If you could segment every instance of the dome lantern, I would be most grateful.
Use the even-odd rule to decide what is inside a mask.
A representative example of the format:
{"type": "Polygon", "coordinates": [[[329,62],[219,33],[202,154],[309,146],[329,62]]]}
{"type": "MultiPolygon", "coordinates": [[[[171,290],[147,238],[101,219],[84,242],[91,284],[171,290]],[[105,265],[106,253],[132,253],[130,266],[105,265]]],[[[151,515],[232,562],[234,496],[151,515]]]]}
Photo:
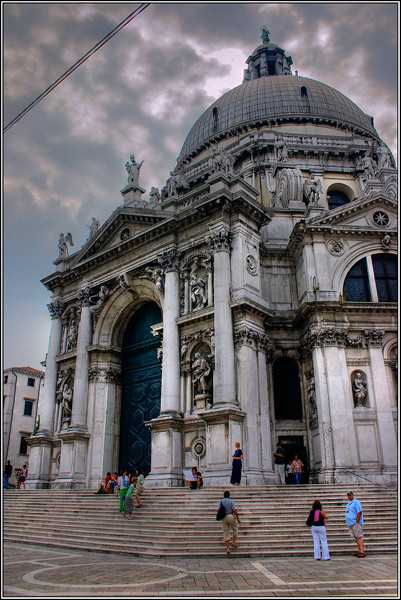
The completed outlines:
{"type": "Polygon", "coordinates": [[[270,42],[269,32],[264,25],[261,29],[261,36],[263,44],[258,46],[251,55],[247,58],[248,69],[245,69],[243,83],[247,81],[262,77],[279,75],[292,75],[291,68],[293,62],[291,57],[285,55],[285,51],[277,45],[270,42]]]}

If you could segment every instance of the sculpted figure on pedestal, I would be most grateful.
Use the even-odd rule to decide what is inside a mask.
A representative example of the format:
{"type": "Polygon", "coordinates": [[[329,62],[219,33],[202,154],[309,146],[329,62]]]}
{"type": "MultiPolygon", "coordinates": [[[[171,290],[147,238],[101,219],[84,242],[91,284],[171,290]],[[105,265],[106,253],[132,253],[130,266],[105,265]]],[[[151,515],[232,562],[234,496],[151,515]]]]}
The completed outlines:
{"type": "Polygon", "coordinates": [[[392,168],[391,157],[390,153],[387,148],[384,144],[379,144],[381,145],[377,148],[376,152],[378,159],[378,164],[377,162],[378,169],[385,168],[392,168]]]}
{"type": "Polygon", "coordinates": [[[375,177],[376,166],[377,166],[373,158],[370,150],[368,150],[364,156],[359,160],[359,165],[364,171],[362,176],[365,181],[371,179],[375,177]]]}
{"type": "Polygon", "coordinates": [[[229,174],[233,174],[234,158],[233,156],[223,149],[214,149],[212,156],[212,171],[217,172],[223,172],[229,174]]]}
{"type": "Polygon", "coordinates": [[[283,162],[287,161],[288,157],[288,147],[283,137],[278,135],[274,143],[274,150],[275,158],[277,162],[283,162]]]}
{"type": "Polygon", "coordinates": [[[72,236],[70,232],[68,232],[65,236],[64,233],[60,233],[59,242],[58,241],[59,257],[60,257],[64,258],[69,256],[68,248],[68,244],[69,242],[70,246],[74,246],[72,236]]]}
{"type": "Polygon", "coordinates": [[[152,203],[156,203],[160,202],[161,198],[159,190],[159,188],[155,187],[152,186],[150,191],[149,194],[149,202],[152,203]]]}
{"type": "Polygon", "coordinates": [[[138,187],[139,175],[141,167],[144,161],[142,160],[139,164],[136,160],[134,154],[130,154],[130,159],[131,163],[127,161],[125,165],[128,175],[128,183],[132,184],[134,187],[138,187]]]}
{"type": "Polygon", "coordinates": [[[89,227],[89,236],[88,241],[93,237],[98,230],[100,226],[100,221],[98,220],[94,217],[92,217],[92,221],[90,225],[86,226],[89,227]]]}
{"type": "Polygon", "coordinates": [[[319,204],[320,196],[323,192],[321,181],[318,179],[316,179],[314,174],[312,174],[310,180],[304,182],[305,195],[307,199],[309,204],[319,204]]]}

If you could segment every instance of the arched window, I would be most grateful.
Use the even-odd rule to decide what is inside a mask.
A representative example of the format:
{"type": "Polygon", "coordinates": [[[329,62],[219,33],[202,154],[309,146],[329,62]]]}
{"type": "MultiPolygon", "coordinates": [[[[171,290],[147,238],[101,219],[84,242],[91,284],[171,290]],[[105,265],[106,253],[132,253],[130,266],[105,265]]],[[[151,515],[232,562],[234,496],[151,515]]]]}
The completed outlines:
{"type": "Polygon", "coordinates": [[[394,255],[386,254],[377,254],[363,258],[357,262],[349,271],[344,282],[343,290],[343,294],[346,301],[367,302],[397,302],[397,260],[394,255]]]}
{"type": "Polygon", "coordinates": [[[329,209],[332,210],[338,207],[342,206],[346,204],[350,201],[348,197],[345,193],[338,190],[333,190],[328,192],[327,197],[329,209]]]}
{"type": "Polygon", "coordinates": [[[274,362],[273,369],[273,381],[275,409],[275,416],[277,420],[290,420],[294,419],[298,420],[302,420],[302,406],[301,391],[299,378],[298,363],[293,359],[285,356],[279,358],[274,362]]]}

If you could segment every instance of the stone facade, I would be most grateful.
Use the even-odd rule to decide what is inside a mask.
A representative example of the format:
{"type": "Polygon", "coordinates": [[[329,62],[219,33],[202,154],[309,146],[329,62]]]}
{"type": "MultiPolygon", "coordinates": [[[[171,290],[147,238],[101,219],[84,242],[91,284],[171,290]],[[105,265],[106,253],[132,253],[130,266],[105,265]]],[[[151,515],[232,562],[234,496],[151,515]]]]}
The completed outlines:
{"type": "Polygon", "coordinates": [[[394,485],[396,480],[397,432],[397,305],[394,296],[393,258],[397,250],[397,174],[392,156],[372,125],[372,120],[345,97],[321,83],[291,75],[292,59],[266,37],[249,58],[238,111],[229,110],[239,93],[228,92],[205,112],[189,133],[175,167],[160,194],[155,187],[147,201],[138,183],[139,169],[121,192],[124,200],[107,221],[96,229],[79,252],[55,260],[56,271],[42,281],[53,294],[49,309],[52,320],[44,392],[40,405],[40,432],[32,439],[28,486],[81,487],[95,486],[105,473],[149,459],[147,486],[182,485],[182,469],[198,464],[208,485],[228,483],[234,445],[239,440],[244,454],[243,480],[247,484],[275,484],[273,452],[278,439],[289,451],[303,454],[309,481],[372,481],[394,485]],[[146,320],[154,308],[163,316],[158,323],[146,320]],[[365,285],[367,297],[357,296],[365,285]],[[260,96],[269,90],[277,97],[260,96]]]}

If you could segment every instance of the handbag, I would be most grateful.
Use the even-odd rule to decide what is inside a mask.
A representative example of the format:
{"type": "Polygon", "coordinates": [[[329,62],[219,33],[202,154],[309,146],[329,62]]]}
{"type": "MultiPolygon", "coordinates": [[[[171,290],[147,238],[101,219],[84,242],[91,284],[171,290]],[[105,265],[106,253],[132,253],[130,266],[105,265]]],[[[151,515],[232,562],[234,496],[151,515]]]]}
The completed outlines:
{"type": "Polygon", "coordinates": [[[216,518],[217,521],[221,521],[226,515],[226,511],[223,505],[221,504],[219,508],[217,513],[216,518]]]}
{"type": "Polygon", "coordinates": [[[312,512],[311,512],[308,517],[306,521],[306,524],[309,528],[310,527],[314,524],[314,516],[312,512]]]}

